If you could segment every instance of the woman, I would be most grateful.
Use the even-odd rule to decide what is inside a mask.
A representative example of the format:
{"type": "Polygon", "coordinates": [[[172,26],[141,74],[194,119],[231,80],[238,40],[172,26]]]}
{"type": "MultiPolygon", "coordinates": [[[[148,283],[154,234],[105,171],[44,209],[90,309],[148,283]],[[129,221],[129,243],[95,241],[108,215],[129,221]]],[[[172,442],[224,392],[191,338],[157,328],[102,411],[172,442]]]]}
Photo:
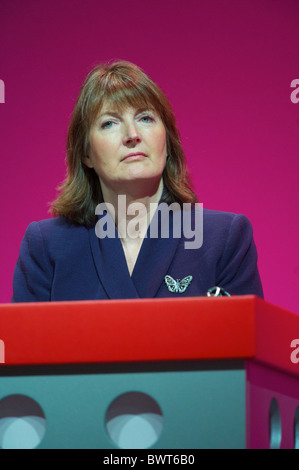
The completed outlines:
{"type": "Polygon", "coordinates": [[[13,302],[166,297],[206,295],[207,290],[216,285],[234,294],[254,294],[262,297],[263,293],[257,266],[257,256],[250,223],[245,216],[203,209],[202,219],[197,217],[196,207],[197,199],[192,190],[172,109],[164,93],[140,68],[128,62],[117,62],[112,64],[98,66],[90,72],[83,85],[73,112],[67,140],[67,177],[60,189],[60,194],[52,206],[53,219],[30,223],[23,239],[14,275],[13,302]],[[186,220],[203,222],[192,232],[195,238],[200,231],[204,241],[186,249],[186,220]],[[193,207],[190,218],[185,218],[186,206],[193,207]],[[158,209],[174,207],[176,208],[161,215],[158,209]],[[155,226],[159,232],[153,235],[151,229],[155,226]],[[167,224],[167,235],[162,235],[167,224]]]}

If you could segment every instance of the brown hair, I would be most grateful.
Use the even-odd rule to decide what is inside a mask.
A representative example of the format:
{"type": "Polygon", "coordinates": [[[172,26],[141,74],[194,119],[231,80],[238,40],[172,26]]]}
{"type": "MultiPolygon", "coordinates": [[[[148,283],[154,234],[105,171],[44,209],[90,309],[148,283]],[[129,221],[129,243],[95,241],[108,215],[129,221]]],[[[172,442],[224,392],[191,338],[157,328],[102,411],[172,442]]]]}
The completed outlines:
{"type": "Polygon", "coordinates": [[[83,158],[87,156],[89,143],[89,130],[100,112],[104,102],[110,101],[116,107],[120,109],[128,105],[137,108],[151,108],[158,112],[166,130],[167,146],[167,160],[163,175],[164,186],[166,190],[163,200],[167,202],[190,203],[198,202],[196,196],[192,190],[180,138],[172,108],[167,98],[160,88],[138,67],[130,62],[122,61],[95,67],[86,77],[73,111],[67,137],[67,175],[65,180],[59,188],[60,193],[56,199],[51,205],[52,216],[64,216],[76,223],[90,225],[96,222],[95,208],[103,199],[99,180],[94,170],[87,167],[83,162],[83,158]]]}

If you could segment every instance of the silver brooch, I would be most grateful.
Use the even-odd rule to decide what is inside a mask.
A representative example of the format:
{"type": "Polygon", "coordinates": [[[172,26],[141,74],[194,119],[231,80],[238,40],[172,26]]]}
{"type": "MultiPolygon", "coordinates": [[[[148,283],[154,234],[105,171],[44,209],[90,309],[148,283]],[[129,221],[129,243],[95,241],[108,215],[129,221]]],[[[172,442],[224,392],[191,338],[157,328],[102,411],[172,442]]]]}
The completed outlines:
{"type": "Polygon", "coordinates": [[[187,288],[190,284],[193,278],[191,275],[190,275],[186,277],[181,280],[178,279],[176,280],[171,277],[172,276],[166,275],[164,279],[169,291],[173,293],[181,293],[185,292],[187,288]]]}

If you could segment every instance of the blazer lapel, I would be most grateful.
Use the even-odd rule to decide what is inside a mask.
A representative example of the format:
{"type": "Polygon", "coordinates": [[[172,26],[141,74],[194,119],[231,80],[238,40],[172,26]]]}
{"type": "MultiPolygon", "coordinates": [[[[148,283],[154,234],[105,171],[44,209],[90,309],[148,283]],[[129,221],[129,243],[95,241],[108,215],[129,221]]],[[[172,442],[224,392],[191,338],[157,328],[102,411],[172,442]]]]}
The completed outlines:
{"type": "Polygon", "coordinates": [[[95,231],[95,227],[89,228],[89,234],[92,254],[99,278],[107,294],[107,298],[119,299],[140,298],[151,298],[155,297],[168,272],[182,237],[182,230],[183,224],[182,215],[182,211],[178,209],[175,216],[172,211],[168,211],[166,218],[163,218],[163,213],[157,210],[147,231],[147,236],[143,241],[131,278],[130,276],[120,239],[119,239],[117,230],[114,226],[115,233],[115,237],[98,238],[95,231]],[[153,226],[157,228],[157,232],[152,231],[153,226]]]}
{"type": "MultiPolygon", "coordinates": [[[[161,222],[156,218],[160,216],[157,210],[147,232],[147,236],[143,241],[141,249],[135,266],[132,275],[132,280],[137,290],[140,297],[145,298],[151,298],[155,297],[161,285],[163,284],[165,275],[167,274],[181,238],[181,229],[173,221],[173,215],[171,211],[169,214],[169,222],[168,226],[169,232],[168,236],[163,237],[161,231],[161,222]],[[159,236],[155,238],[151,236],[151,226],[157,222],[159,229],[159,236]]],[[[179,215],[181,224],[182,220],[180,211],[179,215]]],[[[179,222],[177,218],[176,223],[179,222]]]]}
{"type": "Polygon", "coordinates": [[[91,249],[94,261],[99,278],[106,292],[108,298],[115,299],[139,298],[138,293],[130,276],[122,247],[121,242],[118,237],[117,231],[115,228],[115,237],[98,238],[95,231],[95,227],[91,227],[89,230],[89,234],[91,249]]]}

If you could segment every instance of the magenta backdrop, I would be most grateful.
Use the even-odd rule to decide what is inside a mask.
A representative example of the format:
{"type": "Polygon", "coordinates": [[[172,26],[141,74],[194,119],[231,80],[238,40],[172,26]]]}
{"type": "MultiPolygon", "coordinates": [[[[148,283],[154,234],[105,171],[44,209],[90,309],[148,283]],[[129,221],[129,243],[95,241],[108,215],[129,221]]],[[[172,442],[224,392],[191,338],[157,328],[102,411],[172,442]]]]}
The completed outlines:
{"type": "Polygon", "coordinates": [[[22,237],[27,226],[31,221],[49,217],[47,204],[55,197],[55,188],[64,177],[65,138],[70,115],[81,84],[87,72],[99,62],[114,59],[124,59],[137,63],[162,87],[173,104],[196,191],[204,207],[246,214],[251,221],[259,254],[259,267],[267,300],[299,313],[298,223],[299,143],[299,103],[291,102],[291,82],[299,77],[298,45],[299,41],[299,2],[294,0],[154,0],[147,2],[136,0],[102,1],[98,0],[0,0],[0,40],[1,46],[0,79],[5,83],[5,103],[0,103],[1,193],[2,209],[0,302],[10,302],[13,271],[22,237]]]}

